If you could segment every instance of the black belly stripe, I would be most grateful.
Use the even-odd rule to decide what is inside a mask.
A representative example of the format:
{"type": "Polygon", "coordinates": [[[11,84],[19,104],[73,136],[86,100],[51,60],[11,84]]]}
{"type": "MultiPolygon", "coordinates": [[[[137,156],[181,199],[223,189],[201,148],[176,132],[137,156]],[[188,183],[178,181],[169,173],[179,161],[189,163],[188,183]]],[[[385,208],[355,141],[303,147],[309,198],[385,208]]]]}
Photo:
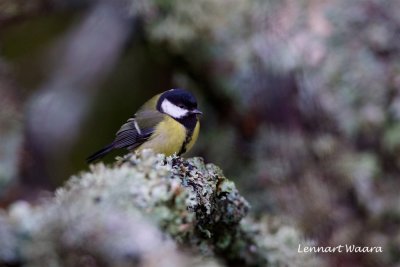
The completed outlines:
{"type": "Polygon", "coordinates": [[[190,142],[192,139],[193,133],[198,121],[198,119],[196,115],[195,114],[191,114],[191,115],[185,117],[177,120],[179,122],[185,127],[186,131],[186,135],[185,140],[184,140],[178,153],[178,155],[184,154],[187,150],[187,146],[190,142]]]}
{"type": "Polygon", "coordinates": [[[187,145],[189,144],[192,139],[194,129],[186,129],[186,137],[178,153],[178,157],[179,156],[185,153],[187,149],[187,145]]]}

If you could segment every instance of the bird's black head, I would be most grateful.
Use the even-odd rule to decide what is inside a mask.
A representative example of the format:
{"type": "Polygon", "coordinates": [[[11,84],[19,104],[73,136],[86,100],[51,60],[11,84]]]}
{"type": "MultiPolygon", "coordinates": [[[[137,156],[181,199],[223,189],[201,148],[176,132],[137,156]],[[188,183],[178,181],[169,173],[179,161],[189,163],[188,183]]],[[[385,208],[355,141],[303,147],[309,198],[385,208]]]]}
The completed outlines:
{"type": "Polygon", "coordinates": [[[163,93],[160,97],[157,104],[157,108],[160,112],[165,113],[176,119],[181,119],[188,116],[202,114],[197,108],[197,101],[194,95],[188,91],[181,89],[172,89],[163,93]]]}

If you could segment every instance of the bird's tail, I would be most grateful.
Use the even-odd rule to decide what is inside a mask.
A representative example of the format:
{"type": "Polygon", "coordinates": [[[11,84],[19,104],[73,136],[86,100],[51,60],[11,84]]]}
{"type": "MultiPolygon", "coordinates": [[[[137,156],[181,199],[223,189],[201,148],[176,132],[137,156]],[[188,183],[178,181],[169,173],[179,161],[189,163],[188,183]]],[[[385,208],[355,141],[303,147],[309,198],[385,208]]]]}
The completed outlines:
{"type": "Polygon", "coordinates": [[[87,163],[90,163],[98,159],[103,157],[110,152],[114,148],[114,144],[112,143],[110,144],[98,151],[93,154],[86,159],[87,163]]]}

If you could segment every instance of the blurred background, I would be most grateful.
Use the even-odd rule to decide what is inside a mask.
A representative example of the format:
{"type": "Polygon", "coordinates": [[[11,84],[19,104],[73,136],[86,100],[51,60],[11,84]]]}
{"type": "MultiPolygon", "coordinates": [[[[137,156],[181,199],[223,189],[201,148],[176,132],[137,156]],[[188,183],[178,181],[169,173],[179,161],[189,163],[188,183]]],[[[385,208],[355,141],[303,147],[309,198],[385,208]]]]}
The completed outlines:
{"type": "MultiPolygon", "coordinates": [[[[252,213],[258,216],[275,215],[300,228],[306,237],[324,246],[351,244],[362,246],[383,246],[383,253],[335,254],[323,255],[328,266],[400,266],[400,1],[372,0],[146,0],[0,0],[0,204],[3,209],[18,198],[35,202],[44,190],[51,192],[73,174],[89,168],[84,161],[87,156],[112,140],[119,127],[151,96],[171,88],[186,88],[195,93],[204,112],[199,140],[188,156],[200,156],[221,167],[252,205],[252,213]]],[[[112,162],[121,151],[105,158],[104,162],[112,162]]]]}

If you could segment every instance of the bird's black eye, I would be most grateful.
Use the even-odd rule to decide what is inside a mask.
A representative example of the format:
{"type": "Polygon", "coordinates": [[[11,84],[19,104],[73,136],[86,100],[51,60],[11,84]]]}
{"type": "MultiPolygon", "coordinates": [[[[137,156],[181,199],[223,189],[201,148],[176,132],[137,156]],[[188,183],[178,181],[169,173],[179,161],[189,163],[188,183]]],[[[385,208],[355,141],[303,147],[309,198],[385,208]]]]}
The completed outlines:
{"type": "Polygon", "coordinates": [[[178,107],[183,108],[184,108],[184,105],[183,104],[179,104],[178,107]]]}

